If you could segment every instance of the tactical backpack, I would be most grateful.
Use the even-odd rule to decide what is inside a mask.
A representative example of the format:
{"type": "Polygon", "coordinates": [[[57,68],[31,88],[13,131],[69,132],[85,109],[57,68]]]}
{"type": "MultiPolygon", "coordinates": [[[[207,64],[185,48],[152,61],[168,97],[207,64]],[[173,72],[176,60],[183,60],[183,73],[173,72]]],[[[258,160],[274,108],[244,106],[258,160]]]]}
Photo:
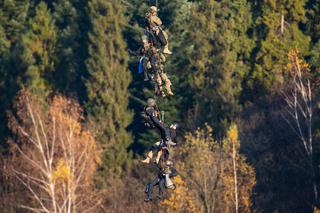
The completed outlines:
{"type": "Polygon", "coordinates": [[[155,127],[150,117],[150,116],[147,115],[145,109],[142,113],[141,111],[141,117],[142,117],[144,121],[144,125],[148,127],[149,128],[155,128],[155,127]]]}

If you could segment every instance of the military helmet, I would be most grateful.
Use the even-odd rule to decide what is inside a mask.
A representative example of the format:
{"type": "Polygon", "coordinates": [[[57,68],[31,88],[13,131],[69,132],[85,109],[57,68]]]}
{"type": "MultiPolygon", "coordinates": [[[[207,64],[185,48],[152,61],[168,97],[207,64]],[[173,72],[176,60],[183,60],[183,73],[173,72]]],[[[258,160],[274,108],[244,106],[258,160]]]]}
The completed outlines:
{"type": "Polygon", "coordinates": [[[151,6],[150,8],[150,12],[156,13],[158,10],[159,9],[155,6],[151,6]]]}
{"type": "Polygon", "coordinates": [[[147,102],[147,106],[149,107],[153,107],[157,104],[156,103],[155,99],[151,98],[148,98],[147,102]]]}

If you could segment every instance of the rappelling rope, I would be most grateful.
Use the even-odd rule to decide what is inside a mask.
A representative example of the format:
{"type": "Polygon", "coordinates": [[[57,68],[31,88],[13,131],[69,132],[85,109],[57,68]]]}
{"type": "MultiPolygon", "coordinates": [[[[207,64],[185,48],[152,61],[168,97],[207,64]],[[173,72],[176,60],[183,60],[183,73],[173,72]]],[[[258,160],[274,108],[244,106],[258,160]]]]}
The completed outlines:
{"type": "MultiPolygon", "coordinates": [[[[147,1],[149,2],[149,6],[152,6],[151,2],[153,1],[151,0],[147,1]]],[[[155,5],[158,9],[158,0],[156,0],[156,5],[155,5]]]]}

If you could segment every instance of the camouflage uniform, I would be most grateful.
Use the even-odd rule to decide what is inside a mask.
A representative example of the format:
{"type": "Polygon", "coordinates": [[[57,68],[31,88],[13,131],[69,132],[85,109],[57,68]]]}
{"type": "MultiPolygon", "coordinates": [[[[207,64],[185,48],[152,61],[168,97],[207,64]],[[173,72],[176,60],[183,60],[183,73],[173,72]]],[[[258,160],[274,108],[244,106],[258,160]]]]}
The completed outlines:
{"type": "Polygon", "coordinates": [[[153,73],[154,75],[154,79],[153,79],[156,85],[155,86],[155,92],[157,95],[162,94],[164,97],[165,95],[165,94],[162,89],[163,82],[165,84],[166,90],[169,95],[173,95],[172,91],[171,90],[171,82],[167,75],[164,71],[163,69],[163,65],[166,59],[164,55],[161,53],[157,52],[157,51],[153,46],[152,51],[152,56],[150,59],[151,64],[153,73]]]}
{"type": "Polygon", "coordinates": [[[142,38],[143,46],[141,47],[136,51],[130,51],[131,54],[141,56],[143,61],[142,61],[144,76],[144,80],[147,81],[149,80],[148,74],[148,70],[151,69],[151,65],[150,61],[151,55],[152,57],[151,45],[146,38],[142,38]]]}
{"type": "Polygon", "coordinates": [[[157,16],[157,10],[158,10],[155,6],[151,6],[150,9],[149,13],[146,14],[146,16],[148,27],[158,38],[159,36],[159,34],[162,33],[164,37],[165,41],[163,53],[167,54],[171,54],[173,53],[169,50],[168,37],[167,33],[160,27],[162,27],[162,23],[161,19],[157,16]]]}

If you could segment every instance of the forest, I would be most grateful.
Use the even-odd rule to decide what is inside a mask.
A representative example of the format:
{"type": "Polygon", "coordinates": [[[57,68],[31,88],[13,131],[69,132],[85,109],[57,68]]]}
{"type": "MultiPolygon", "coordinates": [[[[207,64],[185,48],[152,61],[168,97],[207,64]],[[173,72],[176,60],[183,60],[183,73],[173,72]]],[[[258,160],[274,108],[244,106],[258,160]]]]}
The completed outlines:
{"type": "Polygon", "coordinates": [[[108,212],[123,213],[164,212],[245,213],[249,212],[282,213],[316,213],[320,211],[320,0],[0,0],[0,121],[0,212],[93,213],[108,212]],[[172,179],[176,186],[176,190],[166,189],[163,199],[156,199],[158,188],[154,189],[155,198],[150,202],[145,202],[145,184],[158,173],[154,163],[142,164],[148,150],[159,138],[159,133],[146,127],[141,116],[149,98],[156,99],[158,106],[164,113],[165,123],[178,123],[177,144],[170,152],[178,175],[172,179]],[[173,96],[162,97],[155,95],[153,82],[144,81],[144,76],[138,72],[139,57],[129,53],[141,48],[146,14],[151,6],[159,7],[158,14],[168,35],[169,45],[172,55],[168,55],[164,68],[172,83],[173,96]]]}

